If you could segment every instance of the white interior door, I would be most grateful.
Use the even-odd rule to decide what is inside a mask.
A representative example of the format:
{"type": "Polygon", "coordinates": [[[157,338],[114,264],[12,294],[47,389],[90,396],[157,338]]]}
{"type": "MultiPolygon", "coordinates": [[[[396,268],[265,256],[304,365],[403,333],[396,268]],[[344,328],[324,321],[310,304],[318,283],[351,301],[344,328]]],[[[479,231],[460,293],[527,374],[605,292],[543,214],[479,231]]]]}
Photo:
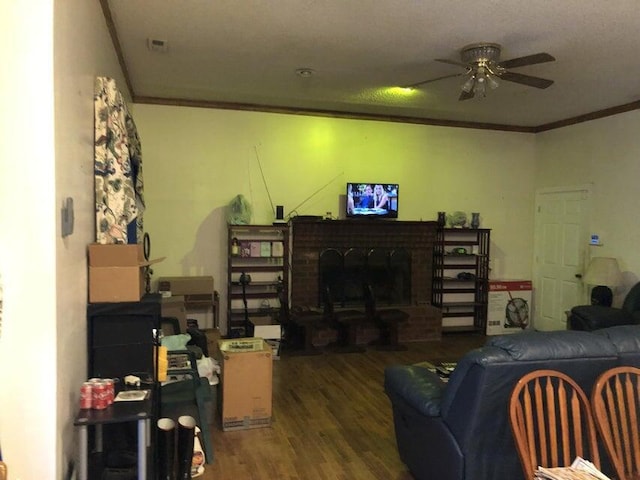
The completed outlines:
{"type": "Polygon", "coordinates": [[[585,303],[583,284],[580,277],[584,269],[586,252],[588,244],[588,211],[590,192],[589,187],[581,187],[574,189],[551,190],[537,192],[536,199],[534,253],[534,328],[538,330],[560,330],[566,328],[566,312],[576,305],[585,303]]]}

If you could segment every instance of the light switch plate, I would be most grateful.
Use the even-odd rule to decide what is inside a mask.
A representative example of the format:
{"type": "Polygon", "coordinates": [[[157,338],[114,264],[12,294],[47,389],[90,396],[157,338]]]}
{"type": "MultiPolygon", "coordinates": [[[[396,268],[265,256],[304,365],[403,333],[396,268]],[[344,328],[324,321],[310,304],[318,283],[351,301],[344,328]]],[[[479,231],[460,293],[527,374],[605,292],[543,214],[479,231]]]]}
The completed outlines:
{"type": "Polygon", "coordinates": [[[61,231],[62,237],[70,236],[73,232],[74,226],[74,217],[73,198],[68,197],[63,201],[63,205],[61,211],[61,231]]]}

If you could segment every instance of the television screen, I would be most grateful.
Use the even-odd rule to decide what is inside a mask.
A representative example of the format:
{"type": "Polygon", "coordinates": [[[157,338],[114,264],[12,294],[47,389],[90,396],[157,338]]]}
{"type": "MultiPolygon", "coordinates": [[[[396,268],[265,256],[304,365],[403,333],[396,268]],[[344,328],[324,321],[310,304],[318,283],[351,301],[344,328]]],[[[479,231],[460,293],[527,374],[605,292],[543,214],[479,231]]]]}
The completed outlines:
{"type": "Polygon", "coordinates": [[[379,217],[390,218],[397,218],[398,214],[398,198],[399,184],[353,183],[348,183],[347,186],[346,216],[351,218],[358,217],[375,218],[379,217]]]}

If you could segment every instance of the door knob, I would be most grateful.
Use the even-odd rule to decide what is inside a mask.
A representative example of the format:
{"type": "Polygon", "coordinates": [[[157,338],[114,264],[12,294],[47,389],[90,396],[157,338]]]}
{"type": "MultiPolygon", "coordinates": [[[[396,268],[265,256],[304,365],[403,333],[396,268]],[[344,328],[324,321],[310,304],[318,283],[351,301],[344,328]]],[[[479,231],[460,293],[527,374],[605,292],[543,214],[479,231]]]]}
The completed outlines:
{"type": "Polygon", "coordinates": [[[574,275],[576,276],[574,277],[578,278],[582,278],[582,274],[578,273],[574,275]]]}

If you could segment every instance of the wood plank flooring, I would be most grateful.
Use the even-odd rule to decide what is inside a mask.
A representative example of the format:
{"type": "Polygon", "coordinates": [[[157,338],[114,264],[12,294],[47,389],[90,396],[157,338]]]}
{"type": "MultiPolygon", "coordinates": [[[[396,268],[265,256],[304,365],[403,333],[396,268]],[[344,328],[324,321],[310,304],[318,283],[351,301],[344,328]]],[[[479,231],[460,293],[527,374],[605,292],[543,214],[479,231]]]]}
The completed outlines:
{"type": "Polygon", "coordinates": [[[411,343],[405,352],[379,352],[371,349],[364,353],[339,354],[327,353],[316,356],[294,356],[283,354],[280,360],[274,361],[273,386],[273,427],[223,433],[217,425],[213,428],[214,463],[207,466],[201,480],[331,480],[335,479],[364,480],[409,480],[413,478],[399,459],[395,441],[390,403],[383,390],[383,374],[385,366],[393,364],[410,364],[428,360],[434,362],[455,361],[468,351],[485,343],[486,336],[474,334],[445,335],[442,341],[411,343]]]}

